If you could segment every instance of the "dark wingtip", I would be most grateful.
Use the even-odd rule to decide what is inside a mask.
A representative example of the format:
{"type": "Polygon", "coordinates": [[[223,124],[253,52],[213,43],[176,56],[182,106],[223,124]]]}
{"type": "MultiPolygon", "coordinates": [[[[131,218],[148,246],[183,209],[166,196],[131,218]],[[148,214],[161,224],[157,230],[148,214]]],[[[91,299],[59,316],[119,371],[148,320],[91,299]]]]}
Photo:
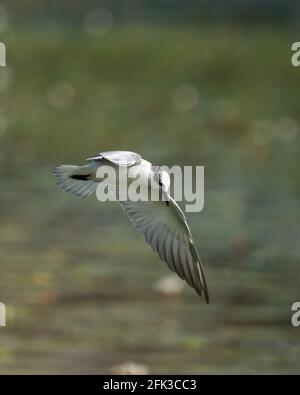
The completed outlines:
{"type": "Polygon", "coordinates": [[[204,292],[205,300],[207,305],[210,304],[210,298],[208,293],[207,290],[204,290],[204,292]]]}
{"type": "Polygon", "coordinates": [[[203,291],[206,303],[207,304],[211,303],[210,302],[210,299],[207,285],[206,280],[202,267],[201,263],[200,265],[201,275],[201,281],[202,291],[203,291]]]}

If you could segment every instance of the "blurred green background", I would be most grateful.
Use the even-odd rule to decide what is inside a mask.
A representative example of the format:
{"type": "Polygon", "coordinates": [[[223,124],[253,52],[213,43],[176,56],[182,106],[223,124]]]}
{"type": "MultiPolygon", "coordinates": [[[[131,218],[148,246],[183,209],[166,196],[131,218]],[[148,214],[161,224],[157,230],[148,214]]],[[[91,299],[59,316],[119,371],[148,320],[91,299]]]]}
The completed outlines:
{"type": "Polygon", "coordinates": [[[300,14],[295,2],[259,1],[198,2],[142,1],[69,1],[51,2],[29,0],[2,2],[0,8],[0,38],[7,46],[7,67],[0,68],[0,300],[7,305],[7,326],[0,328],[0,373],[66,373],[71,374],[124,372],[179,373],[300,373],[300,329],[291,327],[291,304],[300,300],[299,239],[300,70],[291,66],[291,44],[300,38],[297,20],[300,14]],[[205,210],[187,217],[206,270],[212,304],[206,306],[196,293],[173,278],[167,268],[136,233],[119,207],[112,203],[100,204],[95,197],[80,199],[64,193],[56,184],[51,174],[52,166],[64,163],[79,164],[87,157],[111,149],[137,151],[155,165],[205,165],[205,210]]]}

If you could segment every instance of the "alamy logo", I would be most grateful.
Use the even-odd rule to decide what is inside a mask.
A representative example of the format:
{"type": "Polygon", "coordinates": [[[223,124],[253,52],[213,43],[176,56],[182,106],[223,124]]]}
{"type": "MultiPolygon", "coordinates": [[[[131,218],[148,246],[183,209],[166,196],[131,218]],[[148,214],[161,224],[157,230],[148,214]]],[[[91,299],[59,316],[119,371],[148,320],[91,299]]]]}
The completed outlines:
{"type": "Polygon", "coordinates": [[[5,304],[0,302],[0,326],[6,326],[6,308],[5,304]]]}
{"type": "Polygon", "coordinates": [[[292,315],[291,322],[294,327],[300,327],[300,302],[296,302],[292,305],[291,309],[293,313],[294,312],[292,315]]]}
{"type": "Polygon", "coordinates": [[[294,42],[292,45],[291,49],[293,52],[291,59],[291,62],[294,67],[298,67],[300,64],[300,42],[294,42]]]}
{"type": "Polygon", "coordinates": [[[185,212],[201,212],[204,206],[204,166],[185,166],[182,168],[179,166],[168,167],[168,166],[155,167],[154,176],[150,176],[145,169],[134,166],[129,168],[121,167],[117,169],[111,166],[100,166],[97,171],[96,176],[99,181],[96,192],[97,199],[102,202],[107,201],[129,201],[133,202],[142,201],[150,201],[154,202],[161,201],[166,201],[167,205],[171,195],[177,202],[185,202],[185,212]],[[170,192],[170,185],[172,189],[170,192]]]}
{"type": "Polygon", "coordinates": [[[0,42],[0,66],[6,66],[6,48],[4,43],[0,42]]]}

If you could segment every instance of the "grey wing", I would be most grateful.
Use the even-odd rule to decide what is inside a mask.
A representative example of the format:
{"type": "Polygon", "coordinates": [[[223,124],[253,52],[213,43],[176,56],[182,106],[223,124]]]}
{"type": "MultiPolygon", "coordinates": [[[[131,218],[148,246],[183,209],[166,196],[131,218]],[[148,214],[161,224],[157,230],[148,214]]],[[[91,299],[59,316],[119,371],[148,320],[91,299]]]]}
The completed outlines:
{"type": "Polygon", "coordinates": [[[203,291],[207,303],[209,303],[208,291],[204,274],[200,259],[194,244],[193,239],[184,215],[174,200],[170,197],[168,204],[163,201],[154,202],[150,201],[137,201],[139,202],[123,201],[119,202],[123,209],[138,232],[143,236],[145,240],[159,256],[161,260],[165,262],[171,270],[175,272],[191,286],[201,296],[203,291]]]}
{"type": "Polygon", "coordinates": [[[106,151],[108,152],[103,152],[99,154],[101,157],[109,161],[110,162],[119,166],[130,167],[136,164],[139,164],[141,160],[141,156],[138,154],[133,152],[127,151],[106,151]]]}

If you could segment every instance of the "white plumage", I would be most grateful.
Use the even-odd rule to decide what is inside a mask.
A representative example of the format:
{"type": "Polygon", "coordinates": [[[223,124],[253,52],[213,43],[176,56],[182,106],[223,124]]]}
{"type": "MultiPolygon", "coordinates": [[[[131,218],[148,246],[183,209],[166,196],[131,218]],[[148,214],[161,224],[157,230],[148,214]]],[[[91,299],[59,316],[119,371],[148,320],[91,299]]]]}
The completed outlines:
{"type": "MultiPolygon", "coordinates": [[[[159,168],[152,166],[150,162],[143,159],[139,154],[127,151],[110,151],[97,154],[94,158],[87,158],[88,164],[81,166],[62,165],[54,168],[53,173],[59,185],[66,191],[84,197],[91,195],[96,189],[100,181],[97,177],[97,171],[100,166],[108,165],[113,166],[116,171],[128,169],[137,174],[147,183],[153,180],[157,188],[161,190],[163,198],[158,201],[141,201],[119,200],[119,203],[128,216],[133,225],[146,241],[159,256],[162,261],[166,263],[171,270],[175,272],[200,294],[204,294],[207,304],[209,300],[207,287],[202,265],[184,214],[172,197],[168,193],[170,179],[166,172],[159,172],[159,168]]],[[[113,187],[122,192],[122,180],[113,187]]]]}

